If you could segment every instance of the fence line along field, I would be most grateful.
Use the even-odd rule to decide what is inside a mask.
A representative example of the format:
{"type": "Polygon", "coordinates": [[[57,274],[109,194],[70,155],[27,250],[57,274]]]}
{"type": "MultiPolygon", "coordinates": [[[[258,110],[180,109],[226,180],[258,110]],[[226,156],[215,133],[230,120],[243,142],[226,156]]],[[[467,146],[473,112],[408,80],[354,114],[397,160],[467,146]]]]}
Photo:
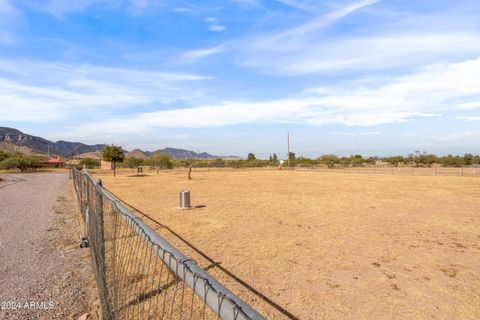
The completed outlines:
{"type": "Polygon", "coordinates": [[[475,177],[341,174],[310,171],[258,170],[231,171],[193,170],[193,180],[186,180],[186,170],[171,170],[137,177],[124,174],[114,177],[107,175],[95,175],[103,180],[104,186],[126,202],[146,213],[176,233],[145,220],[161,234],[226,286],[269,319],[297,318],[302,319],[360,319],[397,318],[480,319],[480,179],[475,177]],[[178,210],[179,192],[186,189],[191,190],[193,210],[178,210]]]}

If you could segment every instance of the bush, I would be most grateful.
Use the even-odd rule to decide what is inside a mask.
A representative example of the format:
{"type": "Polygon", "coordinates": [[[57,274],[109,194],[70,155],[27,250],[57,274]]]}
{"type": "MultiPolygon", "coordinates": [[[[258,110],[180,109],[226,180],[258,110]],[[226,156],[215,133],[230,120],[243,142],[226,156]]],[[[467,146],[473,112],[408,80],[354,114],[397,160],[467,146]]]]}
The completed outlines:
{"type": "Polygon", "coordinates": [[[169,154],[161,153],[159,153],[144,161],[144,164],[151,167],[151,168],[164,169],[171,169],[173,168],[173,164],[171,160],[171,158],[169,154]]]}
{"type": "Polygon", "coordinates": [[[16,168],[23,172],[36,169],[36,168],[40,167],[40,163],[41,159],[37,156],[27,155],[17,154],[19,155],[14,155],[7,158],[0,162],[0,169],[12,169],[16,168]]]}
{"type": "Polygon", "coordinates": [[[124,164],[129,168],[135,168],[140,166],[144,163],[144,159],[134,157],[130,156],[129,156],[125,158],[124,164]]]}
{"type": "Polygon", "coordinates": [[[83,167],[84,166],[88,168],[96,167],[100,166],[100,161],[96,159],[90,158],[84,158],[79,161],[79,165],[83,167]]]}
{"type": "Polygon", "coordinates": [[[0,150],[0,162],[1,162],[6,159],[10,157],[11,155],[12,157],[12,154],[4,151],[0,150]]]}
{"type": "Polygon", "coordinates": [[[332,154],[327,154],[329,155],[324,155],[319,158],[320,163],[327,165],[328,168],[334,168],[336,164],[340,164],[340,160],[336,155],[332,154]]]}

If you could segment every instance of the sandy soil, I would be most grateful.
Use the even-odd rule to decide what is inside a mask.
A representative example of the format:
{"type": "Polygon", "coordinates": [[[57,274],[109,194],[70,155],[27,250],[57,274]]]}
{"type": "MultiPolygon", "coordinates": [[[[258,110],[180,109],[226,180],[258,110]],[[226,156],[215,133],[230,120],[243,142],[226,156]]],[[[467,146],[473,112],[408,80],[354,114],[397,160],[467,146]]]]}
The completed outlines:
{"type": "Polygon", "coordinates": [[[78,231],[72,187],[67,174],[16,174],[14,175],[2,175],[3,180],[0,184],[0,310],[0,319],[77,319],[88,312],[88,319],[97,319],[96,290],[88,249],[79,249],[78,231]]]}
{"type": "Polygon", "coordinates": [[[156,227],[159,233],[195,259],[214,276],[270,319],[298,318],[303,319],[428,319],[480,319],[480,178],[466,177],[366,175],[297,171],[264,170],[248,171],[204,171],[196,169],[188,182],[184,171],[176,170],[142,177],[116,176],[101,176],[105,186],[125,200],[169,227],[234,275],[265,296],[263,299],[202,257],[164,228],[156,227]],[[184,211],[178,210],[179,192],[184,189],[192,190],[192,205],[205,207],[184,211]]]}

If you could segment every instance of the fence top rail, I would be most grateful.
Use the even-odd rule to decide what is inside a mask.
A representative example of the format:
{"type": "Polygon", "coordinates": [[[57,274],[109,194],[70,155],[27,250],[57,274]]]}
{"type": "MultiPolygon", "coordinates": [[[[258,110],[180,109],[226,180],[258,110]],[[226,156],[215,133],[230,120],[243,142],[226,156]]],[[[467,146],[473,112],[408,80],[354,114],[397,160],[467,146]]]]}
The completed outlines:
{"type": "Polygon", "coordinates": [[[104,197],[126,218],[137,225],[141,231],[139,235],[153,246],[160,248],[164,253],[167,252],[169,256],[162,254],[157,250],[158,257],[163,260],[172,272],[186,283],[196,294],[205,299],[205,303],[222,319],[229,320],[261,320],[266,319],[205,271],[198,266],[193,260],[178,250],[165,239],[157,233],[142,220],[130,211],[116,198],[101,185],[88,173],[73,169],[78,174],[84,175],[90,183],[94,184],[96,189],[104,197]],[[203,279],[206,285],[210,287],[209,289],[194,284],[196,279],[203,279]],[[178,267],[180,265],[185,266],[191,274],[178,267]],[[171,259],[173,257],[174,264],[171,259]]]}

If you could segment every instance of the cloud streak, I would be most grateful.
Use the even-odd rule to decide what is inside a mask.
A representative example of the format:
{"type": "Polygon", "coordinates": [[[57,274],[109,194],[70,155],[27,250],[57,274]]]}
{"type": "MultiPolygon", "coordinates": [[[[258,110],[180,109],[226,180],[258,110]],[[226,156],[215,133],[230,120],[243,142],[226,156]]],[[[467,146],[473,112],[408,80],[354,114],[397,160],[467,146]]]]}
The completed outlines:
{"type": "MultiPolygon", "coordinates": [[[[480,51],[480,33],[477,28],[478,18],[470,13],[461,14],[454,12],[439,11],[428,15],[421,15],[417,13],[411,13],[378,19],[382,14],[382,10],[375,11],[380,1],[371,0],[354,2],[312,19],[302,24],[275,32],[258,32],[253,35],[237,38],[213,47],[188,52],[183,56],[195,58],[186,61],[195,61],[220,53],[230,54],[230,59],[239,66],[249,68],[262,73],[278,76],[299,76],[315,74],[330,74],[334,72],[350,73],[361,72],[374,72],[392,70],[402,67],[413,69],[435,61],[444,62],[453,62],[470,57],[475,57],[480,51]],[[355,29],[333,36],[328,32],[333,28],[341,26],[346,17],[355,14],[368,14],[373,22],[359,24],[355,29]],[[448,27],[440,21],[451,21],[448,27]]],[[[302,2],[288,1],[292,5],[302,5],[302,2]]]]}
{"type": "MultiPolygon", "coordinates": [[[[456,109],[452,101],[462,100],[480,95],[480,88],[474,80],[480,72],[480,58],[456,64],[432,65],[413,75],[392,78],[387,81],[383,79],[374,84],[359,83],[355,86],[335,87],[328,87],[321,90],[307,90],[308,96],[294,98],[263,101],[233,101],[210,105],[205,105],[172,110],[162,110],[139,114],[134,117],[112,119],[103,122],[90,124],[79,128],[75,133],[86,132],[126,132],[135,133],[147,131],[156,128],[206,128],[244,124],[262,124],[269,123],[317,126],[339,124],[347,126],[368,127],[382,124],[406,122],[423,117],[439,117],[443,113],[456,109]]],[[[376,130],[356,135],[378,134],[376,130]]],[[[348,135],[348,133],[336,132],[336,134],[348,135]]]]}
{"type": "Polygon", "coordinates": [[[6,44],[8,45],[14,43],[17,39],[15,33],[16,29],[20,26],[23,20],[23,17],[20,11],[8,0],[0,0],[0,44],[6,44]]]}
{"type": "MultiPolygon", "coordinates": [[[[266,35],[260,35],[253,37],[246,37],[235,40],[210,48],[200,49],[186,52],[183,57],[195,57],[195,60],[230,50],[250,53],[255,54],[262,50],[271,50],[280,49],[282,52],[285,48],[289,48],[298,40],[331,24],[332,24],[348,15],[365,7],[372,5],[382,0],[362,0],[344,6],[325,15],[322,15],[299,26],[291,28],[287,30],[272,34],[266,35]]],[[[257,1],[238,1],[244,4],[248,3],[252,4],[257,1]]],[[[288,4],[293,5],[293,1],[288,4]]]]}
{"type": "Polygon", "coordinates": [[[91,65],[84,65],[61,63],[47,63],[39,61],[21,60],[10,60],[0,59],[0,104],[2,111],[0,118],[4,121],[25,121],[36,122],[49,121],[72,117],[76,113],[106,113],[125,108],[140,107],[154,103],[165,104],[177,101],[198,98],[202,93],[195,89],[194,83],[208,78],[193,74],[174,73],[150,71],[135,69],[102,67],[91,65]]]}

